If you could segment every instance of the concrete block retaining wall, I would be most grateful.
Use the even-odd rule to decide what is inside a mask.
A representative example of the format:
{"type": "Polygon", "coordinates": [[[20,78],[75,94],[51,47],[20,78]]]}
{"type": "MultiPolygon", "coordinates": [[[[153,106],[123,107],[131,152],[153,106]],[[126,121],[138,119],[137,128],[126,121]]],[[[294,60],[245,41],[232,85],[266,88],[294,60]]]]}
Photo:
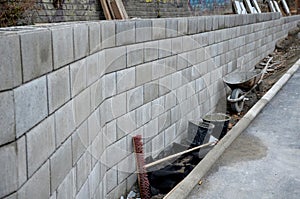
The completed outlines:
{"type": "Polygon", "coordinates": [[[216,108],[219,99],[225,95],[225,88],[221,77],[235,70],[251,70],[258,61],[273,51],[276,41],[286,35],[288,30],[296,26],[299,16],[281,18],[279,14],[270,14],[240,15],[144,20],[87,22],[67,23],[0,29],[0,151],[0,198],[73,198],[117,198],[132,186],[136,180],[134,155],[132,145],[132,135],[142,134],[144,138],[146,156],[155,155],[176,140],[180,141],[186,134],[188,119],[197,119],[216,108]]]}

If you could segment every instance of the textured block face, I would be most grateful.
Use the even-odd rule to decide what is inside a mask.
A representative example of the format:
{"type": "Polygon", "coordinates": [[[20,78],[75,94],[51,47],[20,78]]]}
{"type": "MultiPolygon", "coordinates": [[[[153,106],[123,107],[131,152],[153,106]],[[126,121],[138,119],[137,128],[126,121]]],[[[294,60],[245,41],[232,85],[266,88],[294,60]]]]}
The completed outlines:
{"type": "Polygon", "coordinates": [[[113,73],[105,75],[102,79],[102,93],[103,99],[110,97],[116,94],[116,73],[113,73]]]}
{"type": "Polygon", "coordinates": [[[18,189],[18,179],[17,168],[18,164],[16,151],[16,147],[15,143],[1,147],[0,150],[0,164],[1,168],[0,172],[1,176],[0,187],[0,197],[4,197],[4,196],[9,194],[18,189]]]}
{"type": "Polygon", "coordinates": [[[58,186],[57,192],[56,199],[75,198],[76,192],[75,169],[72,169],[59,187],[58,186]]]}
{"type": "Polygon", "coordinates": [[[121,93],[130,89],[134,88],[135,86],[136,75],[135,72],[135,68],[129,68],[131,69],[127,69],[120,71],[117,72],[117,93],[121,93]]]}
{"type": "Polygon", "coordinates": [[[152,77],[152,63],[145,63],[147,64],[140,65],[136,67],[136,84],[139,85],[143,84],[147,82],[151,81],[152,77]]]}
{"type": "Polygon", "coordinates": [[[97,53],[94,54],[87,57],[87,84],[88,86],[92,84],[94,82],[100,78],[100,73],[99,58],[99,54],[97,53]]]}
{"type": "Polygon", "coordinates": [[[77,163],[76,168],[76,190],[79,191],[81,187],[82,187],[88,176],[91,170],[91,156],[89,152],[87,150],[82,157],[81,155],[81,157],[77,163]]]}
{"type": "Polygon", "coordinates": [[[188,30],[188,19],[186,18],[182,18],[178,19],[178,35],[182,35],[187,34],[188,30]]]}
{"type": "MultiPolygon", "coordinates": [[[[124,137],[110,146],[106,149],[106,155],[107,161],[106,159],[106,164],[108,168],[112,168],[114,165],[120,161],[125,158],[128,153],[126,150],[127,148],[127,141],[126,137],[124,137]]],[[[113,179],[116,180],[118,179],[113,179]]]]}
{"type": "Polygon", "coordinates": [[[100,120],[99,111],[96,111],[92,113],[88,119],[88,131],[89,143],[92,143],[95,138],[100,132],[101,131],[100,120]]]}
{"type": "Polygon", "coordinates": [[[66,138],[75,130],[75,119],[74,106],[73,101],[71,101],[65,105],[55,113],[55,117],[56,137],[56,146],[58,146],[62,143],[63,143],[66,138]]]}
{"type": "Polygon", "coordinates": [[[22,199],[33,198],[49,198],[50,196],[50,178],[49,161],[47,161],[32,177],[32,178],[28,180],[24,186],[18,191],[18,198],[22,199]]]}
{"type": "Polygon", "coordinates": [[[71,143],[71,139],[68,139],[54,154],[50,159],[50,163],[51,167],[50,169],[51,173],[51,194],[59,186],[71,169],[72,167],[72,156],[71,143]]]}
{"type": "Polygon", "coordinates": [[[53,70],[52,58],[51,37],[51,32],[48,30],[44,30],[42,31],[38,31],[21,34],[22,57],[23,69],[23,77],[25,82],[42,75],[53,70]]]}
{"type": "Polygon", "coordinates": [[[14,91],[15,102],[16,120],[16,129],[17,137],[21,136],[24,133],[47,116],[48,112],[47,103],[46,77],[42,77],[38,79],[21,86],[14,91]]]}
{"type": "Polygon", "coordinates": [[[142,105],[143,103],[143,86],[139,86],[141,87],[138,87],[127,92],[127,103],[128,111],[130,111],[142,105]]]}
{"type": "Polygon", "coordinates": [[[115,46],[116,42],[115,35],[116,31],[115,22],[113,21],[105,21],[101,23],[101,35],[102,47],[105,48],[111,47],[115,46]]]}
{"type": "Polygon", "coordinates": [[[45,120],[39,125],[30,131],[27,135],[27,147],[28,167],[28,175],[31,176],[54,151],[55,149],[55,141],[54,116],[51,116],[45,120]]]}
{"type": "Polygon", "coordinates": [[[88,30],[88,26],[85,24],[77,24],[77,25],[73,27],[74,39],[74,50],[75,60],[79,59],[85,56],[89,53],[89,47],[88,30]]]}
{"type": "Polygon", "coordinates": [[[123,45],[130,44],[135,42],[135,22],[129,21],[123,22],[117,21],[116,24],[116,45],[123,45]]]}
{"type": "Polygon", "coordinates": [[[10,92],[4,92],[0,93],[0,124],[1,128],[0,139],[0,145],[7,143],[14,140],[16,136],[15,131],[15,122],[14,109],[14,105],[13,92],[9,91],[10,92]]]}
{"type": "Polygon", "coordinates": [[[74,58],[73,53],[73,40],[72,27],[65,26],[65,27],[56,28],[52,29],[52,38],[53,52],[54,68],[56,69],[65,65],[73,61],[74,58]]]}
{"type": "Polygon", "coordinates": [[[86,88],[87,84],[87,80],[86,69],[87,71],[86,59],[84,59],[79,61],[78,61],[70,65],[71,81],[71,93],[72,97],[73,97],[86,88]]]}
{"type": "Polygon", "coordinates": [[[178,23],[177,19],[170,19],[166,20],[166,37],[176,37],[177,35],[178,27],[178,23]]]}
{"type": "Polygon", "coordinates": [[[9,89],[21,84],[22,82],[22,76],[20,48],[19,36],[17,35],[12,35],[10,36],[0,36],[0,47],[1,45],[0,52],[1,56],[0,63],[0,90],[9,89]]]}
{"type": "Polygon", "coordinates": [[[171,39],[167,39],[165,40],[160,40],[159,43],[159,58],[164,58],[162,57],[170,56],[172,53],[171,41],[172,41],[171,39]]]}
{"type": "Polygon", "coordinates": [[[112,98],[112,113],[114,118],[117,118],[122,115],[126,113],[126,93],[121,93],[123,94],[117,95],[116,96],[112,98]]]}
{"type": "Polygon", "coordinates": [[[52,73],[47,76],[48,86],[49,106],[49,112],[51,113],[68,101],[70,98],[70,81],[69,76],[70,78],[69,71],[69,67],[65,67],[61,69],[52,73]]]}
{"type": "Polygon", "coordinates": [[[105,73],[108,73],[123,69],[127,68],[126,67],[126,47],[117,47],[115,48],[107,49],[105,52],[105,73]]]}
{"type": "Polygon", "coordinates": [[[88,89],[86,89],[75,98],[74,99],[74,104],[75,122],[76,126],[78,126],[87,118],[90,113],[90,90],[88,89]]]}
{"type": "Polygon", "coordinates": [[[93,23],[89,24],[89,46],[90,54],[96,52],[100,50],[102,46],[101,41],[101,27],[100,23],[94,22],[96,23],[93,23]]]}
{"type": "Polygon", "coordinates": [[[136,42],[139,42],[150,41],[152,37],[152,21],[150,20],[145,20],[141,21],[136,21],[136,42]]]}
{"type": "MultiPolygon", "coordinates": [[[[126,114],[117,119],[117,139],[119,139],[127,135],[132,132],[136,129],[136,125],[135,112],[133,111],[131,112],[126,114]]],[[[126,148],[122,149],[125,150],[126,150],[126,148]]]]}
{"type": "Polygon", "coordinates": [[[159,53],[158,46],[158,41],[153,41],[155,42],[149,42],[144,44],[144,60],[145,62],[154,60],[158,59],[158,51],[159,53]]]}
{"type": "Polygon", "coordinates": [[[156,19],[152,20],[152,39],[155,40],[161,39],[165,38],[166,34],[166,27],[165,20],[161,19],[156,19]]]}
{"type": "Polygon", "coordinates": [[[127,46],[127,67],[129,67],[143,63],[143,55],[144,45],[142,44],[137,44],[133,45],[127,46]]]}
{"type": "Polygon", "coordinates": [[[72,156],[73,160],[72,161],[74,166],[82,154],[86,151],[89,144],[88,139],[88,127],[87,122],[84,122],[76,131],[72,136],[72,156]]]}
{"type": "Polygon", "coordinates": [[[159,89],[158,81],[155,81],[148,83],[144,85],[144,103],[150,102],[151,101],[157,98],[158,98],[159,91],[158,87],[159,89]]]}

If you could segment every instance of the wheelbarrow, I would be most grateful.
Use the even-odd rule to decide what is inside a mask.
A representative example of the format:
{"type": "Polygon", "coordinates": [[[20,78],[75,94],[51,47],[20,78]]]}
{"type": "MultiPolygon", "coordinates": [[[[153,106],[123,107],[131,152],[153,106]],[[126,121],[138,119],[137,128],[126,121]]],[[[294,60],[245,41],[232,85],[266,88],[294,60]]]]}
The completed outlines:
{"type": "Polygon", "coordinates": [[[251,92],[258,86],[260,85],[263,79],[264,75],[267,71],[269,64],[273,58],[272,56],[268,61],[266,65],[263,69],[259,71],[241,72],[236,72],[226,75],[223,79],[224,83],[225,83],[230,87],[232,91],[230,95],[227,97],[227,101],[230,102],[232,110],[238,113],[242,111],[243,110],[244,102],[250,99],[246,97],[251,92]]]}

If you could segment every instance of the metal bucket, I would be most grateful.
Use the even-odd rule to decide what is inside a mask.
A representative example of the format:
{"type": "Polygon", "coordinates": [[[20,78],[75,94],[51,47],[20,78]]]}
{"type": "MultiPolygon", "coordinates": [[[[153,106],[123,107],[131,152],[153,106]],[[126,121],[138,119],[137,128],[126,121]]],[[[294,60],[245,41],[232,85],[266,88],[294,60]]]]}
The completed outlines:
{"type": "Polygon", "coordinates": [[[221,113],[214,113],[212,114],[207,115],[203,118],[203,122],[204,121],[208,123],[214,124],[215,127],[212,132],[212,136],[220,140],[221,139],[227,134],[227,131],[230,119],[231,119],[231,117],[225,114],[221,113]]]}
{"type": "Polygon", "coordinates": [[[193,147],[198,146],[203,144],[208,143],[211,134],[213,129],[214,129],[214,124],[212,124],[205,122],[201,122],[189,121],[188,126],[188,136],[187,140],[190,145],[191,146],[193,147]]]}

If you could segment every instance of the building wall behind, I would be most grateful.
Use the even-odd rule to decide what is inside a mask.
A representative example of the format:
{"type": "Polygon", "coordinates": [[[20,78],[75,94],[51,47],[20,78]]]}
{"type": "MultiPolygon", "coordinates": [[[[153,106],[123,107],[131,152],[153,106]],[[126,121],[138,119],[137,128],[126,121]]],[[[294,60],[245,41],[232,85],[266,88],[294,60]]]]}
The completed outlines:
{"type": "Polygon", "coordinates": [[[175,141],[179,142],[186,136],[188,120],[197,120],[206,114],[216,109],[219,100],[225,100],[226,89],[221,77],[236,70],[251,70],[257,62],[274,50],[275,42],[287,35],[287,31],[296,26],[300,16],[282,17],[277,13],[238,15],[137,20],[60,23],[0,29],[0,169],[0,198],[44,198],[118,198],[136,182],[137,177],[131,136],[142,134],[146,156],[154,156],[175,141]]]}

